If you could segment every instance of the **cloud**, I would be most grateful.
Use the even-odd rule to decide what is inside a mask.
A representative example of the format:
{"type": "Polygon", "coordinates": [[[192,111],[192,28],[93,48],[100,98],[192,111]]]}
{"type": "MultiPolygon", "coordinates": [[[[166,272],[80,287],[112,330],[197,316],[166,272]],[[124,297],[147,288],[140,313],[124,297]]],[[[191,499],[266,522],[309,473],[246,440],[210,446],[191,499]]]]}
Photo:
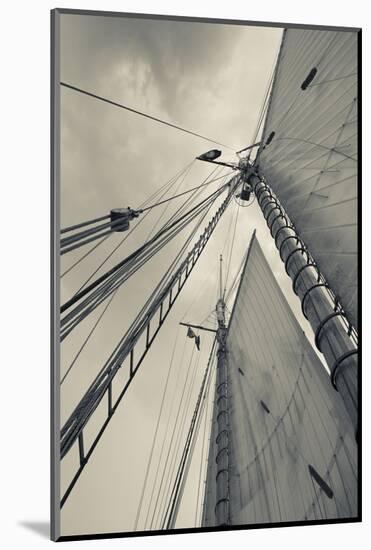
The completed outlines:
{"type": "MultiPolygon", "coordinates": [[[[138,20],[121,18],[69,15],[61,17],[61,80],[136,108],[238,148],[248,144],[253,136],[266,86],[281,37],[281,30],[216,24],[138,20]]],[[[183,319],[199,323],[209,316],[215,306],[218,284],[218,260],[222,249],[227,259],[232,240],[230,230],[235,221],[237,206],[234,202],[222,218],[191,276],[137,376],[84,473],[63,509],[63,529],[68,532],[80,533],[131,529],[138,490],[148,454],[173,343],[177,342],[174,371],[180,375],[178,384],[175,373],[171,381],[171,393],[179,394],[185,369],[191,367],[190,350],[178,322],[183,319]],[[123,517],[121,503],[127,499],[127,491],[132,495],[132,506],[123,517]],[[115,483],[102,483],[102,477],[112,468],[115,472],[115,483]]],[[[201,153],[215,147],[210,143],[62,88],[61,119],[62,133],[61,162],[61,219],[64,226],[105,214],[113,207],[137,206],[201,153]]],[[[66,417],[120,338],[186,238],[188,228],[122,288],[62,388],[62,417],[66,417]]],[[[269,252],[274,270],[280,273],[281,266],[257,204],[239,211],[228,282],[232,281],[255,226],[264,252],[269,252]]],[[[116,234],[62,279],[62,301],[73,294],[123,236],[116,234]]],[[[154,211],[103,267],[108,269],[142,243],[163,212],[161,207],[154,211]]],[[[97,310],[62,344],[62,373],[64,373],[98,315],[97,310]]],[[[194,162],[185,180],[176,183],[180,191],[199,185],[212,170],[207,164],[194,162]]],[[[199,369],[195,373],[195,393],[208,357],[210,341],[206,337],[202,341],[199,369]]],[[[85,252],[80,250],[62,258],[62,271],[85,252]]],[[[170,205],[165,216],[170,216],[182,203],[183,199],[170,205]]],[[[223,158],[233,158],[233,150],[223,149],[223,158]]],[[[70,463],[63,467],[64,476],[72,472],[70,463]]]]}

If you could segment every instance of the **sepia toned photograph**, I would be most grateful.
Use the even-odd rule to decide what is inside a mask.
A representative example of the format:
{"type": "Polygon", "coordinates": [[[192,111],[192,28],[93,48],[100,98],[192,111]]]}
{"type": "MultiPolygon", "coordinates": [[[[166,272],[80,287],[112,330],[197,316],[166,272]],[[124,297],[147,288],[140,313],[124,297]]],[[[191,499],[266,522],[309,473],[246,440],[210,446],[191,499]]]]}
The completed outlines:
{"type": "Polygon", "coordinates": [[[358,307],[359,179],[358,144],[361,138],[358,117],[361,31],[357,28],[332,27],[57,9],[52,11],[52,258],[53,262],[52,317],[52,436],[51,523],[53,541],[349,522],[361,520],[360,456],[361,422],[359,416],[358,307]]]}

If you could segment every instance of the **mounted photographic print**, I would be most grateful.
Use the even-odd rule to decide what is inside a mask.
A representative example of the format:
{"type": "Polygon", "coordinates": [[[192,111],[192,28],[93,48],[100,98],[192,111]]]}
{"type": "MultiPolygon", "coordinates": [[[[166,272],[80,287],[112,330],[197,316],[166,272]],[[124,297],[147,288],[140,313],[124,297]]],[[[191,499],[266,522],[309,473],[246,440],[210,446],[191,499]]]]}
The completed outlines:
{"type": "Polygon", "coordinates": [[[360,29],[311,26],[57,9],[52,16],[52,539],[63,540],[361,521],[359,451],[360,445],[358,339],[358,110],[360,29]]]}

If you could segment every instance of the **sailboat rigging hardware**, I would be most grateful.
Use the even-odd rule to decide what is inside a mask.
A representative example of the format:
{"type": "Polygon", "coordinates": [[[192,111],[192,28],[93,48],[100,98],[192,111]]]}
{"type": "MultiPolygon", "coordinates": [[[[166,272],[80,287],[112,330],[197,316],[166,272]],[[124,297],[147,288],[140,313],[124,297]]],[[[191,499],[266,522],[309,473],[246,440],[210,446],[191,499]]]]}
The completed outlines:
{"type": "Polygon", "coordinates": [[[105,220],[110,219],[110,221],[64,238],[60,240],[61,250],[61,254],[65,254],[89,243],[95,240],[107,237],[114,232],[123,232],[129,230],[130,222],[141,214],[170,201],[174,200],[224,178],[230,174],[223,175],[212,179],[198,186],[196,186],[180,193],[143,208],[133,209],[129,207],[121,208],[115,208],[111,210],[110,214],[91,220],[90,220],[68,227],[61,229],[62,234],[105,220]]]}
{"type": "MultiPolygon", "coordinates": [[[[251,196],[252,188],[247,179],[247,174],[251,164],[247,158],[240,158],[238,163],[226,163],[213,160],[217,158],[221,155],[221,151],[217,150],[211,150],[197,157],[195,159],[217,164],[227,166],[235,170],[240,170],[244,177],[244,182],[240,193],[236,194],[235,197],[240,199],[245,202],[249,201],[251,196]]],[[[249,149],[256,146],[260,144],[259,142],[240,151],[239,152],[249,149]]]]}
{"type": "Polygon", "coordinates": [[[62,428],[60,454],[62,460],[77,442],[80,460],[74,475],[67,488],[61,500],[61,507],[63,506],[89,460],[113,415],[119,405],[170,311],[191,273],[222,215],[231,201],[236,189],[240,183],[240,178],[236,177],[231,180],[228,185],[228,194],[190,251],[162,290],[154,296],[143,318],[135,324],[133,330],[122,339],[107,363],[80,401],[62,428]],[[88,448],[83,446],[83,433],[97,407],[106,395],[108,400],[108,408],[106,416],[88,448]],[[129,361],[129,371],[127,380],[124,384],[117,398],[113,400],[112,383],[126,359],[129,361]],[[145,334],[145,346],[143,352],[140,345],[141,336],[145,334]],[[138,357],[134,354],[137,343],[141,352],[138,357]]]}

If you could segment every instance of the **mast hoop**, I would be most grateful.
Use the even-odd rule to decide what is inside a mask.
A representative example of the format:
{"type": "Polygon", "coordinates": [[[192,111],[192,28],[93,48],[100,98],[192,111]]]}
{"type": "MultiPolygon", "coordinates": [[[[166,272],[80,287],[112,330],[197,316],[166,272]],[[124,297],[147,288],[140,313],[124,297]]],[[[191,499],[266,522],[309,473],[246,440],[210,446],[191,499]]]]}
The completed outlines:
{"type": "MultiPolygon", "coordinates": [[[[285,214],[284,215],[281,209],[281,213],[276,216],[273,220],[271,225],[270,228],[268,227],[270,229],[270,233],[272,237],[273,238],[274,238],[273,231],[274,224],[275,224],[277,220],[281,218],[284,220],[285,226],[286,228],[286,226],[290,227],[288,224],[288,220],[285,214]]],[[[292,226],[292,228],[295,232],[295,230],[292,226]]],[[[278,231],[277,232],[278,234],[278,231]]],[[[276,246],[277,248],[277,245],[276,246]]]]}
{"type": "Polygon", "coordinates": [[[219,395],[219,390],[222,386],[226,385],[224,386],[227,386],[227,382],[225,381],[221,383],[217,386],[216,390],[216,394],[217,392],[219,395]]]}
{"type": "Polygon", "coordinates": [[[303,254],[305,253],[307,257],[307,261],[309,260],[309,256],[306,247],[302,246],[303,247],[299,247],[294,250],[290,252],[285,261],[285,269],[287,274],[289,275],[288,269],[288,265],[289,261],[294,254],[298,252],[300,252],[303,254]]]}
{"type": "Polygon", "coordinates": [[[331,382],[333,386],[336,391],[339,391],[336,382],[336,376],[337,378],[339,368],[342,364],[344,360],[353,355],[358,354],[358,349],[354,349],[345,353],[336,360],[331,371],[331,382]]]}
{"type": "Polygon", "coordinates": [[[223,468],[219,470],[218,471],[216,475],[216,479],[218,479],[218,476],[223,473],[227,473],[228,474],[229,472],[227,468],[223,468]]]}
{"type": "Polygon", "coordinates": [[[259,195],[259,202],[261,199],[260,206],[261,204],[261,208],[263,204],[266,199],[270,199],[274,200],[276,199],[272,193],[267,189],[263,187],[257,192],[262,191],[259,195]],[[264,191],[268,194],[262,198],[261,197],[261,196],[264,191]]]}
{"type": "MultiPolygon", "coordinates": [[[[258,201],[260,200],[261,195],[263,192],[267,192],[269,194],[266,196],[269,196],[273,198],[273,195],[269,188],[267,187],[265,183],[261,182],[257,182],[260,183],[262,183],[262,187],[261,187],[256,191],[254,190],[256,196],[258,201]]],[[[258,184],[256,184],[255,188],[256,190],[256,188],[258,184]]]]}
{"type": "Polygon", "coordinates": [[[215,458],[215,462],[218,464],[219,459],[222,453],[227,453],[225,454],[229,455],[228,448],[227,446],[226,446],[221,449],[220,449],[215,458]]]}
{"type": "Polygon", "coordinates": [[[293,235],[291,235],[284,238],[281,243],[279,247],[279,254],[282,261],[284,261],[282,255],[282,250],[284,243],[291,239],[296,239],[296,244],[300,244],[299,243],[304,247],[304,243],[303,242],[297,234],[293,235]]]}
{"type": "Polygon", "coordinates": [[[228,411],[225,409],[224,409],[220,411],[217,416],[216,419],[218,421],[221,415],[224,415],[222,414],[226,415],[227,419],[229,416],[228,411]]]}
{"type": "MultiPolygon", "coordinates": [[[[215,515],[216,513],[216,512],[218,505],[223,503],[224,502],[228,504],[229,504],[229,497],[223,497],[225,498],[218,499],[218,500],[215,505],[215,515]]],[[[223,525],[227,525],[227,523],[223,524],[221,524],[221,526],[223,525]]]]}
{"type": "Polygon", "coordinates": [[[223,401],[223,399],[227,401],[227,395],[225,394],[221,394],[223,395],[219,395],[218,399],[216,400],[216,404],[219,404],[222,399],[223,401]]]}
{"type": "Polygon", "coordinates": [[[315,343],[317,348],[321,351],[320,341],[321,335],[322,330],[326,323],[332,319],[339,316],[343,317],[346,322],[348,321],[344,312],[340,310],[340,311],[333,312],[323,319],[319,324],[316,330],[315,335],[315,343]]]}
{"type": "MultiPolygon", "coordinates": [[[[287,218],[286,220],[286,224],[278,229],[274,237],[276,246],[278,249],[277,238],[278,236],[281,231],[285,229],[290,229],[294,231],[296,234],[296,231],[293,225],[291,223],[291,225],[287,223],[287,218]]],[[[282,215],[283,218],[286,218],[284,217],[286,216],[282,215]]],[[[273,227],[273,224],[272,225],[273,227]]]]}
{"type": "Polygon", "coordinates": [[[304,317],[308,320],[307,313],[306,315],[305,308],[305,303],[308,296],[311,291],[315,289],[320,287],[329,288],[329,286],[327,282],[323,282],[312,285],[309,289],[307,289],[303,297],[301,306],[304,317]]]}
{"type": "Polygon", "coordinates": [[[225,433],[226,433],[228,438],[229,434],[229,430],[227,429],[223,429],[223,430],[219,432],[217,436],[215,441],[217,442],[215,443],[218,443],[222,435],[225,433]]]}
{"type": "Polygon", "coordinates": [[[262,212],[265,219],[266,217],[265,215],[266,209],[270,204],[275,204],[277,208],[281,208],[280,207],[278,204],[277,199],[272,199],[268,201],[262,209],[262,212]]]}
{"type": "Polygon", "coordinates": [[[277,210],[279,211],[280,215],[282,215],[282,211],[281,207],[277,205],[276,207],[273,207],[267,216],[266,219],[267,224],[269,225],[269,219],[272,214],[273,213],[277,210]]]}
{"type": "Polygon", "coordinates": [[[303,271],[307,268],[312,267],[316,270],[317,274],[317,281],[318,283],[321,279],[321,275],[317,266],[314,262],[310,262],[305,265],[300,267],[300,268],[295,275],[293,281],[292,287],[295,294],[298,295],[298,293],[296,289],[296,285],[298,278],[303,271]]]}

